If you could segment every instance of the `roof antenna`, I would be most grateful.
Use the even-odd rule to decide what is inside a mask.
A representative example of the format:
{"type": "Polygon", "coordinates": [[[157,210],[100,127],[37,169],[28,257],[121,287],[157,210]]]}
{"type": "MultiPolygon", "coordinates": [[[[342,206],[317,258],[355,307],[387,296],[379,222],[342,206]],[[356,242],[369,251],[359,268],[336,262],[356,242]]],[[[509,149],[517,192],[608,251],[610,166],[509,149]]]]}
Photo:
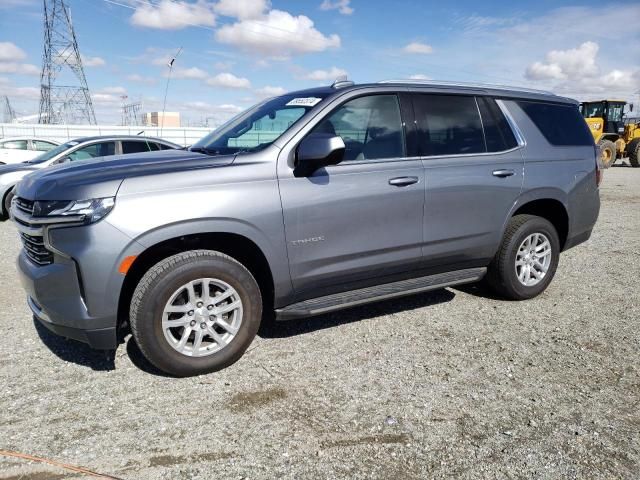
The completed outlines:
{"type": "Polygon", "coordinates": [[[344,87],[354,85],[354,82],[349,80],[347,75],[341,75],[336,78],[336,80],[332,83],[331,87],[335,89],[344,87]]]}

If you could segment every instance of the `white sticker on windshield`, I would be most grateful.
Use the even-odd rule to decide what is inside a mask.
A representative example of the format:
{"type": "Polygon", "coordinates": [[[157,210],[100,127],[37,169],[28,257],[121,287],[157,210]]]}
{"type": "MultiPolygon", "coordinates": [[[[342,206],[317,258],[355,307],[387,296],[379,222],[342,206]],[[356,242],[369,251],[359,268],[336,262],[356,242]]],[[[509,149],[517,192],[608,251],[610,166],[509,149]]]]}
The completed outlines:
{"type": "Polygon", "coordinates": [[[305,98],[295,98],[288,102],[285,106],[297,106],[312,107],[319,103],[323,99],[314,97],[307,97],[305,98]]]}

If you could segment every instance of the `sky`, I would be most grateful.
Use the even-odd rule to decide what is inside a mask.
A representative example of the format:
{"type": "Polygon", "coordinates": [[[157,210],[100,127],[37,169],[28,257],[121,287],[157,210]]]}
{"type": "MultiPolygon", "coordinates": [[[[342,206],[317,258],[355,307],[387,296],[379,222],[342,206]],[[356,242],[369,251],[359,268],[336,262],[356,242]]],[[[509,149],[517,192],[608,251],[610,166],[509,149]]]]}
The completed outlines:
{"type": "MultiPolygon", "coordinates": [[[[582,100],[614,97],[640,103],[640,1],[622,2],[542,0],[531,2],[501,0],[444,2],[423,0],[65,0],[70,11],[96,113],[99,124],[119,124],[122,102],[142,101],[145,111],[162,110],[170,59],[180,50],[174,63],[168,88],[166,111],[181,111],[184,125],[215,125],[268,96],[329,83],[342,74],[357,82],[410,78],[492,83],[539,88],[582,100]]],[[[19,115],[37,114],[43,41],[43,0],[0,0],[0,96],[6,95],[19,115]]]]}

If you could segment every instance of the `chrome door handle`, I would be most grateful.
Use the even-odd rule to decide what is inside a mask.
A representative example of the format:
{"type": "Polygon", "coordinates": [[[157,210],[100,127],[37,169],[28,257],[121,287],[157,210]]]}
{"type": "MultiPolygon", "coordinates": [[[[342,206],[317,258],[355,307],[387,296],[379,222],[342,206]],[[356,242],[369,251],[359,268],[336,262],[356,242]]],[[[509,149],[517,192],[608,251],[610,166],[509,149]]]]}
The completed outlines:
{"type": "Polygon", "coordinates": [[[499,170],[494,170],[491,175],[502,178],[512,176],[515,174],[514,170],[506,169],[503,169],[499,170]]]}
{"type": "Polygon", "coordinates": [[[410,176],[406,176],[404,177],[398,177],[390,179],[388,183],[391,185],[401,187],[411,185],[417,183],[419,181],[418,177],[410,176]]]}

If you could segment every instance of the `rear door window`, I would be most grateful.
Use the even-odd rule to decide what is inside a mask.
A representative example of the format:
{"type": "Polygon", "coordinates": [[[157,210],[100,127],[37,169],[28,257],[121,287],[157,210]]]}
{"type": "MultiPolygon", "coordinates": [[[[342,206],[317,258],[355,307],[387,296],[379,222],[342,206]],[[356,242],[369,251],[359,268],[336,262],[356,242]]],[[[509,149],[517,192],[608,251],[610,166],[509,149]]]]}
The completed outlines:
{"type": "Polygon", "coordinates": [[[122,141],[122,153],[124,154],[141,153],[148,152],[152,150],[150,142],[142,141],[122,141]]]}
{"type": "Polygon", "coordinates": [[[537,127],[549,143],[556,146],[593,146],[594,142],[593,138],[586,123],[581,115],[577,106],[573,105],[524,101],[519,101],[518,104],[537,127]]]}
{"type": "Polygon", "coordinates": [[[53,143],[45,141],[39,140],[34,140],[32,141],[33,145],[33,149],[37,151],[46,152],[56,147],[57,145],[53,143]]]}
{"type": "Polygon", "coordinates": [[[486,152],[485,144],[481,121],[475,97],[471,96],[424,94],[414,94],[414,107],[421,155],[427,156],[471,154],[486,152]]]}

